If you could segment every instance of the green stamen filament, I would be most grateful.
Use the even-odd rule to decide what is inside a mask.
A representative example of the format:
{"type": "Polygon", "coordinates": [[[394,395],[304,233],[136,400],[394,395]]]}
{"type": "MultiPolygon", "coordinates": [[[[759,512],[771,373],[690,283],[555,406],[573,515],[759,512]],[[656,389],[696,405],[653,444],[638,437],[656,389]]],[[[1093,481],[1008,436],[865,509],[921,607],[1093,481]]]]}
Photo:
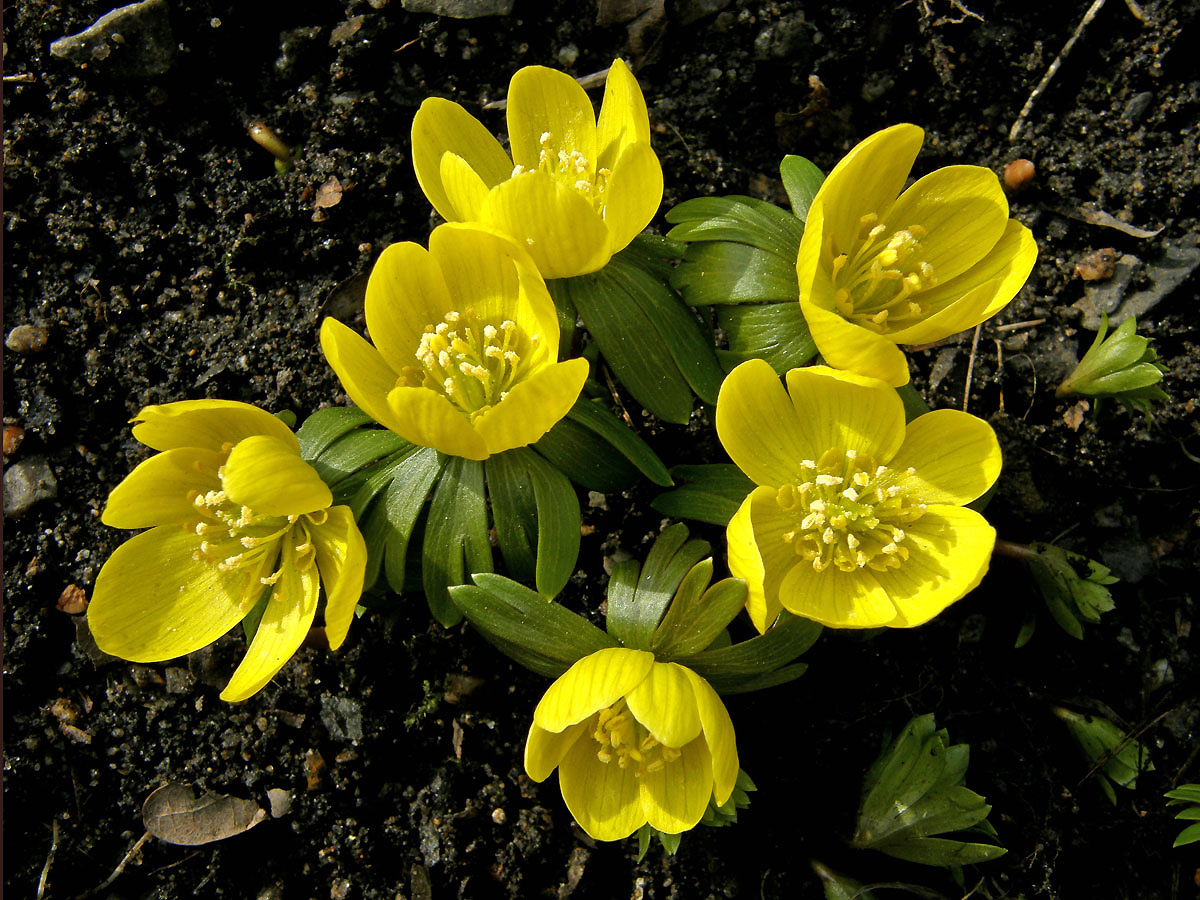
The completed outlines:
{"type": "Polygon", "coordinates": [[[634,776],[639,777],[648,772],[654,772],[679,759],[681,755],[681,750],[663,745],[655,738],[632,716],[623,698],[612,706],[599,711],[593,737],[599,745],[597,756],[600,761],[606,764],[614,762],[622,768],[634,766],[634,776]]]}
{"type": "Polygon", "coordinates": [[[889,233],[888,226],[879,222],[875,213],[861,217],[858,234],[851,251],[835,254],[832,235],[828,240],[827,249],[832,257],[832,279],[835,291],[834,299],[837,310],[847,318],[878,333],[905,326],[911,318],[925,315],[930,311],[920,303],[919,294],[938,283],[932,265],[924,259],[921,240],[926,234],[925,229],[915,224],[889,233]]]}
{"type": "Polygon", "coordinates": [[[916,473],[912,468],[903,471],[875,465],[870,457],[851,451],[828,450],[819,461],[805,460],[801,464],[803,479],[800,484],[785,484],[778,489],[776,498],[780,508],[793,515],[796,526],[782,535],[784,541],[792,544],[796,554],[811,562],[815,571],[821,572],[832,566],[845,573],[867,568],[883,571],[900,567],[909,555],[904,528],[924,515],[926,505],[908,495],[900,480],[916,473]]]}
{"type": "Polygon", "coordinates": [[[449,311],[438,325],[427,325],[414,354],[421,367],[408,367],[396,382],[400,386],[422,386],[443,394],[461,411],[473,419],[501,401],[518,380],[522,356],[518,352],[523,342],[529,346],[526,355],[539,347],[542,339],[540,333],[524,337],[512,320],[503,320],[498,326],[480,321],[472,308],[463,313],[449,311]]]}

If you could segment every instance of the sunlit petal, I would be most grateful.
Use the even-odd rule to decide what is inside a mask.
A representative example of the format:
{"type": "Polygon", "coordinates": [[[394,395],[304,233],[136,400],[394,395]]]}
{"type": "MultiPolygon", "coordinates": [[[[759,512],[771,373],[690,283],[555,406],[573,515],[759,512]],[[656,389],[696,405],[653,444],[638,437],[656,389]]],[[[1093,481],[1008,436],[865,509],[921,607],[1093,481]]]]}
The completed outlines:
{"type": "Polygon", "coordinates": [[[272,437],[254,436],[239,442],[230,453],[224,467],[222,479],[226,493],[233,502],[252,509],[256,514],[270,516],[291,516],[324,509],[332,503],[332,493],[313,468],[301,459],[297,451],[272,437]]]}
{"type": "Polygon", "coordinates": [[[633,716],[646,727],[654,738],[669,747],[678,748],[695,739],[702,729],[691,683],[683,667],[673,663],[655,663],[643,680],[626,693],[626,699],[633,716]]]}
{"type": "Polygon", "coordinates": [[[653,653],[625,648],[608,648],[596,652],[578,661],[552,684],[535,709],[534,720],[536,725],[548,731],[559,732],[598,711],[612,705],[646,677],[654,663],[653,653]]]}
{"type": "Polygon", "coordinates": [[[560,363],[549,365],[513,386],[502,401],[476,418],[473,424],[476,432],[483,440],[490,455],[536,442],[567,414],[579,396],[588,375],[589,365],[587,359],[577,358],[560,363]]]}
{"type": "Polygon", "coordinates": [[[443,395],[422,387],[396,387],[386,396],[390,414],[387,426],[405,439],[422,446],[432,447],[446,454],[479,460],[486,459],[489,454],[484,438],[472,427],[468,418],[443,395]]]}
{"type": "Polygon", "coordinates": [[[685,669],[692,685],[702,725],[704,740],[711,754],[712,780],[712,792],[718,805],[727,801],[735,785],[739,769],[739,760],[733,723],[721,699],[708,682],[690,670],[685,669]]]}
{"type": "Polygon", "coordinates": [[[885,463],[893,457],[905,438],[905,419],[903,405],[895,391],[880,380],[823,366],[811,366],[789,370],[786,376],[788,392],[795,409],[795,417],[804,424],[816,451],[810,458],[816,459],[825,450],[833,449],[869,455],[878,462],[885,463]]]}
{"type": "Polygon", "coordinates": [[[800,461],[818,456],[826,447],[817,443],[818,435],[812,423],[798,417],[775,371],[763,360],[749,360],[737,366],[725,379],[720,388],[716,416],[716,430],[722,445],[735,463],[757,484],[775,486],[801,480],[800,461]]]}
{"type": "Polygon", "coordinates": [[[613,169],[627,147],[637,143],[650,144],[650,130],[646,103],[641,89],[626,63],[618,58],[613,62],[606,80],[605,90],[597,127],[598,167],[613,169]]]}
{"type": "Polygon", "coordinates": [[[458,104],[441,98],[428,98],[422,104],[413,120],[411,139],[414,166],[419,184],[428,199],[442,217],[450,221],[455,220],[455,210],[442,183],[441,164],[443,155],[448,151],[460,156],[489,188],[509,177],[512,169],[512,160],[489,130],[458,104]]]}
{"type": "Polygon", "coordinates": [[[197,447],[220,452],[226,444],[233,444],[252,435],[270,435],[299,449],[294,433],[280,419],[257,407],[235,401],[205,399],[169,403],[144,407],[134,418],[133,436],[142,443],[160,451],[183,447],[197,447]]]}
{"type": "Polygon", "coordinates": [[[698,738],[681,748],[681,757],[655,770],[645,772],[640,779],[640,799],[646,819],[652,827],[664,833],[675,834],[691,829],[698,824],[706,809],[713,792],[712,777],[712,761],[708,746],[703,738],[698,738]]]}
{"type": "Polygon", "coordinates": [[[344,641],[362,593],[367,556],[365,541],[356,524],[351,510],[347,505],[329,508],[324,524],[310,528],[310,536],[315,548],[316,560],[326,598],[324,617],[326,634],[330,648],[337,650],[344,641]]]}
{"type": "Polygon", "coordinates": [[[898,470],[914,469],[915,475],[905,477],[897,483],[927,504],[965,505],[985,493],[998,478],[1001,467],[1001,452],[994,430],[982,419],[954,410],[935,410],[919,417],[908,425],[905,440],[891,465],[898,470]]]}
{"type": "Polygon", "coordinates": [[[100,521],[112,527],[132,529],[185,522],[197,515],[189,496],[189,491],[205,492],[222,488],[216,471],[223,461],[222,453],[198,448],[179,448],[160,453],[140,463],[109,495],[100,521]]]}
{"type": "Polygon", "coordinates": [[[510,82],[507,107],[509,137],[514,161],[530,170],[538,167],[543,152],[556,161],[559,151],[577,151],[594,172],[596,165],[596,119],[592,104],[585,91],[575,79],[563,72],[540,66],[530,66],[517,70],[510,82]]]}
{"type": "Polygon", "coordinates": [[[593,839],[608,841],[619,840],[629,836],[647,821],[634,768],[604,763],[597,758],[597,743],[585,736],[571,744],[559,766],[559,782],[564,801],[577,822],[593,839]]]}

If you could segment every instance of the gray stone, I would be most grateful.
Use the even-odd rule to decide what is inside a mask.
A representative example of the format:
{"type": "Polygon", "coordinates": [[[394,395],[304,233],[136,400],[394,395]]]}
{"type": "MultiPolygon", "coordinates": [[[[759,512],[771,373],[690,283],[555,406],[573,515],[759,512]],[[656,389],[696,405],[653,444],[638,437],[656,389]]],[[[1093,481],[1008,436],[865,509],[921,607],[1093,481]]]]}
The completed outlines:
{"type": "Polygon", "coordinates": [[[292,797],[291,793],[285,790],[277,788],[272,788],[267,790],[267,795],[270,807],[270,811],[272,818],[279,818],[287,814],[290,810],[292,802],[292,797]]]}
{"type": "Polygon", "coordinates": [[[1149,109],[1153,99],[1153,94],[1149,91],[1137,93],[1127,104],[1122,114],[1122,118],[1131,122],[1136,122],[1143,118],[1149,109]]]}
{"type": "Polygon", "coordinates": [[[332,738],[336,740],[360,741],[363,736],[362,716],[360,704],[351,698],[326,695],[321,698],[321,720],[332,738]]]}
{"type": "Polygon", "coordinates": [[[1111,319],[1113,325],[1119,324],[1130,316],[1140,317],[1151,309],[1182,285],[1200,264],[1200,247],[1193,246],[1175,247],[1168,246],[1161,257],[1147,264],[1143,269],[1143,274],[1150,282],[1149,287],[1126,296],[1120,307],[1111,319]]]}
{"type": "Polygon", "coordinates": [[[1112,277],[1106,280],[1087,283],[1084,289],[1084,297],[1072,305],[1083,313],[1082,326],[1091,331],[1098,330],[1105,314],[1111,315],[1118,307],[1133,277],[1141,265],[1141,260],[1129,254],[1124,254],[1115,263],[1112,277]]]}
{"type": "Polygon", "coordinates": [[[514,0],[401,0],[401,7],[408,12],[425,13],[460,19],[469,19],[490,16],[505,16],[511,14],[514,0]]]}
{"type": "Polygon", "coordinates": [[[35,456],[9,466],[4,473],[4,515],[11,517],[20,516],[39,501],[57,497],[57,480],[43,457],[35,456]]]}
{"type": "Polygon", "coordinates": [[[673,15],[683,25],[687,25],[703,17],[719,12],[730,5],[731,0],[681,0],[673,6],[673,15]]]}
{"type": "Polygon", "coordinates": [[[141,77],[158,76],[168,71],[173,61],[176,46],[169,20],[166,0],[144,0],[113,10],[98,19],[83,32],[55,40],[50,47],[51,55],[81,65],[99,64],[118,74],[141,77]]]}

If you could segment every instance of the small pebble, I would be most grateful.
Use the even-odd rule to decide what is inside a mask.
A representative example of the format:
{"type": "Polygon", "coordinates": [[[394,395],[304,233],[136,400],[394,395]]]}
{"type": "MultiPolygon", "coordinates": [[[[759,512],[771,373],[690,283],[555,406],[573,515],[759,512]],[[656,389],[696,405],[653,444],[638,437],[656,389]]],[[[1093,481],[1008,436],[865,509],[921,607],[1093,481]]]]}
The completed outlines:
{"type": "Polygon", "coordinates": [[[6,457],[11,456],[16,453],[24,439],[24,430],[20,427],[16,425],[5,425],[3,431],[3,455],[6,457]]]}
{"type": "Polygon", "coordinates": [[[1092,253],[1081,260],[1075,267],[1075,275],[1085,281],[1100,281],[1110,279],[1114,274],[1117,252],[1114,248],[1103,248],[1092,253]]]}
{"type": "Polygon", "coordinates": [[[57,482],[53,473],[43,458],[35,456],[12,465],[4,471],[4,515],[13,517],[21,515],[39,501],[57,497],[57,482]]]}
{"type": "Polygon", "coordinates": [[[84,612],[88,605],[88,598],[84,589],[74,584],[69,584],[61,593],[56,603],[56,609],[65,613],[76,615],[84,612]]]}
{"type": "Polygon", "coordinates": [[[492,819],[495,824],[501,825],[506,822],[506,814],[503,808],[498,807],[492,811],[492,819]]]}
{"type": "Polygon", "coordinates": [[[558,50],[556,57],[560,65],[565,68],[569,68],[574,65],[578,58],[579,52],[578,48],[573,44],[567,44],[558,50]]]}
{"type": "Polygon", "coordinates": [[[267,791],[267,796],[269,801],[271,816],[274,818],[279,818],[287,814],[290,810],[292,803],[292,797],[291,793],[285,790],[277,788],[272,788],[267,791]]]}
{"type": "Polygon", "coordinates": [[[1006,189],[1012,192],[1018,192],[1027,188],[1033,180],[1036,168],[1033,162],[1027,159],[1017,159],[1005,165],[1004,169],[1003,180],[1006,189]]]}
{"type": "Polygon", "coordinates": [[[46,328],[39,326],[25,324],[17,326],[10,331],[5,342],[6,347],[13,352],[24,354],[38,353],[45,348],[48,338],[48,332],[46,328]]]}

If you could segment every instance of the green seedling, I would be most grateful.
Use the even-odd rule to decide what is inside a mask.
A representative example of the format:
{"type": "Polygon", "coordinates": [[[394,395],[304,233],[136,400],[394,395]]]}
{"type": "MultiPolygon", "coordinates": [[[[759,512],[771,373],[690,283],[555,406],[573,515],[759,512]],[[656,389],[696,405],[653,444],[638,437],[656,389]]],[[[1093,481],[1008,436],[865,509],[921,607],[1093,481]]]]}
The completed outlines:
{"type": "Polygon", "coordinates": [[[1200,842],[1200,784],[1184,784],[1178,788],[1166,793],[1165,796],[1171,804],[1189,804],[1175,814],[1176,820],[1183,820],[1193,822],[1179,833],[1172,846],[1176,848],[1193,843],[1200,842]]]}
{"type": "Polygon", "coordinates": [[[248,133],[252,140],[272,154],[275,158],[275,166],[277,173],[282,174],[290,170],[293,166],[295,155],[293,149],[289,147],[267,126],[261,122],[253,122],[248,129],[248,133]]]}
{"type": "Polygon", "coordinates": [[[1132,316],[1126,319],[1106,338],[1109,319],[1105,316],[1094,342],[1075,369],[1057,388],[1056,395],[1061,398],[1078,395],[1096,398],[1113,397],[1128,409],[1139,411],[1152,420],[1151,403],[1167,399],[1167,395],[1158,385],[1167,369],[1157,362],[1157,353],[1149,346],[1150,339],[1136,334],[1136,320],[1132,316]]]}
{"type": "Polygon", "coordinates": [[[989,838],[996,835],[986,819],[991,809],[982,796],[966,788],[963,784],[969,760],[969,748],[966,744],[950,745],[946,729],[937,730],[932,713],[912,719],[870,768],[865,778],[862,801],[852,845],[861,849],[871,849],[912,862],[949,868],[995,859],[1007,853],[1006,849],[991,843],[936,837],[947,833],[972,831],[989,838]]]}
{"type": "MultiPolygon", "coordinates": [[[[1108,586],[1119,581],[1106,566],[1092,559],[1046,542],[1034,542],[1026,546],[998,540],[994,552],[1017,559],[1026,564],[1051,615],[1063,630],[1073,637],[1083,639],[1084,623],[1097,624],[1101,615],[1112,610],[1114,603],[1108,586]]],[[[1016,642],[1017,647],[1024,646],[1033,635],[1035,621],[1031,616],[1023,626],[1016,642]]]]}
{"type": "Polygon", "coordinates": [[[1056,706],[1053,711],[1066,725],[1080,746],[1093,769],[1089,774],[1095,774],[1101,788],[1112,804],[1117,804],[1113,783],[1129,789],[1135,788],[1138,774],[1154,769],[1147,748],[1113,723],[1105,718],[1078,713],[1056,706]]]}

